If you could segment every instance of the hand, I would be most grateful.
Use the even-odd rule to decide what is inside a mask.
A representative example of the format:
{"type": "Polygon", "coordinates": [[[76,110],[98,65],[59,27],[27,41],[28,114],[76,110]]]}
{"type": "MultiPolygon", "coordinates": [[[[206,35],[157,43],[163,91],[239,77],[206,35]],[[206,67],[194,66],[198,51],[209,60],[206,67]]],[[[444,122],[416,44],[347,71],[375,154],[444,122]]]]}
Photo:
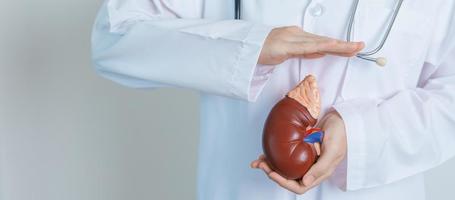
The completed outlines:
{"type": "Polygon", "coordinates": [[[324,136],[320,156],[316,163],[311,167],[301,180],[288,180],[272,170],[268,164],[264,155],[262,155],[256,160],[251,163],[251,168],[262,169],[268,176],[268,177],[284,188],[297,194],[301,194],[318,185],[324,180],[330,177],[340,162],[345,158],[347,150],[347,143],[344,123],[340,115],[335,111],[327,114],[321,121],[321,127],[324,132],[324,136]]]}
{"type": "Polygon", "coordinates": [[[364,42],[347,42],[322,36],[320,36],[303,31],[300,27],[294,26],[290,26],[288,27],[282,27],[273,29],[267,37],[261,52],[258,63],[266,65],[274,65],[279,64],[292,57],[300,57],[309,59],[312,58],[319,58],[328,54],[347,57],[351,57],[357,54],[360,50],[364,48],[364,42]]]}

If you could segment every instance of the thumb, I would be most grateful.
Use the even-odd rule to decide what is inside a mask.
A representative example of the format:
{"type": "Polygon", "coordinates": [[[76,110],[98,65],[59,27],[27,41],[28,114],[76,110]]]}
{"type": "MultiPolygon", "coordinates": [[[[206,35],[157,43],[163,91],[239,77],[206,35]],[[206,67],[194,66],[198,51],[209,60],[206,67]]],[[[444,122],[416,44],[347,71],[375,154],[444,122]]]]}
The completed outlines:
{"type": "Polygon", "coordinates": [[[332,174],[334,168],[335,160],[331,153],[326,152],[326,154],[322,154],[318,161],[314,164],[304,176],[302,179],[302,183],[306,186],[308,187],[315,184],[319,184],[323,180],[332,174]]]}
{"type": "Polygon", "coordinates": [[[328,171],[328,167],[324,166],[323,166],[320,164],[316,163],[316,164],[312,166],[308,172],[306,173],[302,179],[302,183],[306,186],[308,187],[312,185],[318,180],[324,177],[327,171],[328,171]]]}

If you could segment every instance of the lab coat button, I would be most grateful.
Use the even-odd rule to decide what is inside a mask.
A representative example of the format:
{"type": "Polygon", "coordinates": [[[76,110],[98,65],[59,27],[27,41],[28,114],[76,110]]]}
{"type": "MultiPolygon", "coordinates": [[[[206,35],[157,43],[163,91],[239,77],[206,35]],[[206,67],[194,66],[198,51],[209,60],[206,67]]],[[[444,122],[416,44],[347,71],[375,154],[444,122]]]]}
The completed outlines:
{"type": "Polygon", "coordinates": [[[315,17],[321,16],[322,15],[324,11],[324,7],[320,4],[319,3],[315,5],[310,9],[310,11],[311,15],[315,17]]]}

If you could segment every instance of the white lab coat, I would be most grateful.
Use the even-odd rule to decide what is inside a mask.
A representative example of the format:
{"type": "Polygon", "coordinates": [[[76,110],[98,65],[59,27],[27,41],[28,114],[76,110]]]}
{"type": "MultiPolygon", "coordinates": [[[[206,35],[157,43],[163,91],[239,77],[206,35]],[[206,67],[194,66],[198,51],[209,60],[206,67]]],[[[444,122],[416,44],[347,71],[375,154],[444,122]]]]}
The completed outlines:
{"type": "MultiPolygon", "coordinates": [[[[268,0],[258,1],[242,0],[242,21],[233,20],[234,0],[108,0],[101,8],[93,32],[93,62],[100,75],[124,85],[140,88],[165,87],[181,87],[196,90],[201,93],[201,126],[198,179],[198,199],[203,200],[284,200],[292,199],[321,200],[331,199],[344,200],[360,199],[379,200],[387,199],[416,200],[425,198],[422,172],[441,164],[455,154],[455,5],[453,0],[430,1],[426,0],[405,1],[385,46],[377,55],[387,57],[389,62],[385,68],[379,68],[373,63],[358,59],[329,56],[316,60],[291,59],[277,66],[261,66],[256,64],[264,40],[272,27],[296,25],[309,32],[341,39],[345,39],[348,17],[352,4],[352,0],[268,0]],[[329,180],[303,195],[296,196],[273,183],[261,171],[249,169],[249,163],[262,153],[261,142],[262,126],[270,108],[307,74],[313,74],[317,77],[321,92],[323,113],[336,108],[346,123],[348,146],[347,157],[329,180]]],[[[359,6],[354,25],[353,40],[365,41],[368,49],[375,47],[384,31],[386,22],[394,7],[394,0],[362,0],[359,6]]]]}

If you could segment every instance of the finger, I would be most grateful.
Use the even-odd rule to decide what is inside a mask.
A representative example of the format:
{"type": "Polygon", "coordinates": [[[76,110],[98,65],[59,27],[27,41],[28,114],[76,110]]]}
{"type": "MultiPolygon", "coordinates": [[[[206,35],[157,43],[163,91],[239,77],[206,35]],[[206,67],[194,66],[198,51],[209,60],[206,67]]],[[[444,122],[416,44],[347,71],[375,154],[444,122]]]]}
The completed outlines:
{"type": "Polygon", "coordinates": [[[359,49],[360,50],[364,48],[364,43],[362,42],[349,42],[337,39],[332,38],[325,36],[318,35],[304,31],[297,35],[298,38],[294,38],[293,40],[289,40],[295,42],[295,41],[308,42],[316,43],[319,42],[331,43],[344,44],[357,43],[361,43],[359,49]]]}
{"type": "Polygon", "coordinates": [[[353,53],[356,53],[360,51],[363,47],[364,46],[362,42],[348,42],[336,40],[331,40],[316,44],[320,51],[321,52],[330,54],[334,54],[343,55],[343,54],[350,55],[353,53]]]}
{"type": "Polygon", "coordinates": [[[358,54],[360,52],[356,51],[355,52],[349,53],[326,53],[328,54],[336,56],[345,57],[352,57],[358,54]]]}
{"type": "Polygon", "coordinates": [[[320,156],[321,151],[321,147],[319,142],[314,142],[316,143],[313,143],[315,150],[318,156],[320,156]]]}
{"type": "Polygon", "coordinates": [[[258,168],[260,161],[261,160],[255,160],[251,162],[250,167],[253,168],[258,168]]]}
{"type": "Polygon", "coordinates": [[[318,165],[314,164],[310,169],[304,176],[302,179],[302,183],[307,187],[311,187],[319,183],[315,182],[318,181],[323,181],[320,179],[326,178],[324,177],[328,176],[329,170],[329,166],[324,166],[320,164],[318,165]]]}
{"type": "Polygon", "coordinates": [[[343,55],[351,55],[352,53],[356,53],[362,49],[362,43],[360,42],[349,42],[337,40],[329,39],[331,40],[326,40],[322,42],[315,44],[319,48],[320,52],[332,54],[343,55]]]}
{"type": "Polygon", "coordinates": [[[297,42],[315,42],[326,41],[330,39],[330,38],[317,35],[309,33],[303,33],[301,34],[290,36],[288,41],[297,42]]]}
{"type": "MultiPolygon", "coordinates": [[[[357,43],[355,42],[348,42],[346,41],[333,38],[332,38],[325,36],[318,35],[306,32],[304,32],[300,34],[296,37],[300,37],[300,40],[297,41],[315,42],[317,42],[340,43],[357,43]]],[[[295,42],[295,39],[294,40],[295,42]]]]}
{"type": "Polygon", "coordinates": [[[333,39],[325,36],[318,35],[313,33],[303,31],[303,32],[299,34],[301,37],[312,38],[323,40],[331,39],[333,39]]]}
{"type": "Polygon", "coordinates": [[[342,56],[352,56],[359,52],[362,47],[362,43],[346,42],[341,42],[334,40],[329,41],[313,42],[304,42],[294,43],[296,42],[290,44],[290,55],[295,57],[296,56],[303,57],[304,55],[308,55],[317,53],[322,54],[330,54],[342,56]]]}
{"type": "Polygon", "coordinates": [[[306,59],[314,59],[323,57],[327,54],[318,53],[314,53],[314,54],[303,55],[302,57],[306,59]]]}
{"type": "Polygon", "coordinates": [[[302,182],[305,187],[309,189],[310,189],[318,185],[319,185],[325,180],[330,177],[330,176],[333,172],[334,171],[330,171],[316,178],[311,176],[306,179],[310,178],[313,179],[309,181],[307,180],[302,179],[302,182]]]}
{"type": "Polygon", "coordinates": [[[318,184],[332,174],[333,171],[340,161],[336,156],[336,153],[334,153],[330,151],[326,152],[324,152],[318,160],[308,171],[304,176],[302,180],[303,184],[308,187],[318,184]]]}
{"type": "Polygon", "coordinates": [[[304,191],[304,187],[294,180],[290,180],[283,177],[277,173],[276,172],[272,172],[269,174],[269,178],[271,179],[279,185],[284,188],[295,193],[302,194],[304,191]]]}
{"type": "Polygon", "coordinates": [[[251,162],[250,165],[251,168],[258,168],[259,166],[260,161],[261,161],[265,160],[265,156],[266,155],[262,154],[258,157],[258,159],[251,162]]]}
{"type": "Polygon", "coordinates": [[[289,53],[290,56],[295,57],[303,57],[307,55],[318,54],[324,54],[318,46],[316,42],[291,42],[293,43],[289,43],[290,48],[289,53]]]}
{"type": "Polygon", "coordinates": [[[267,174],[271,173],[273,171],[267,163],[268,162],[262,161],[258,164],[259,168],[260,168],[267,174]]]}

